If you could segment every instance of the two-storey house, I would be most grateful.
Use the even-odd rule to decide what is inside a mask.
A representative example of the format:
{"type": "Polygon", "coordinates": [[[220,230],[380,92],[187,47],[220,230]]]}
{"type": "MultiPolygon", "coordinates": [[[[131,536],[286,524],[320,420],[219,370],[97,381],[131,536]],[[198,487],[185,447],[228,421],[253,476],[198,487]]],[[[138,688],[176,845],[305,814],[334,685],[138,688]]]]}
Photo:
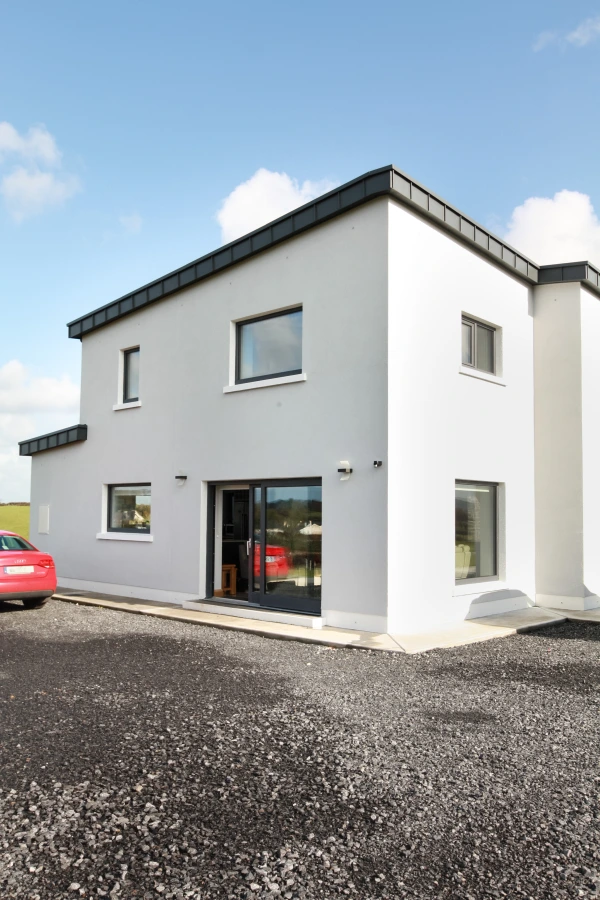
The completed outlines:
{"type": "Polygon", "coordinates": [[[256,231],[68,324],[69,336],[82,342],[81,425],[21,442],[20,454],[32,456],[32,541],[54,555],[62,586],[285,621],[297,620],[379,632],[421,631],[456,621],[534,605],[586,608],[600,604],[600,470],[595,460],[600,396],[600,294],[598,270],[586,263],[541,267],[392,166],[366,174],[256,231]]]}

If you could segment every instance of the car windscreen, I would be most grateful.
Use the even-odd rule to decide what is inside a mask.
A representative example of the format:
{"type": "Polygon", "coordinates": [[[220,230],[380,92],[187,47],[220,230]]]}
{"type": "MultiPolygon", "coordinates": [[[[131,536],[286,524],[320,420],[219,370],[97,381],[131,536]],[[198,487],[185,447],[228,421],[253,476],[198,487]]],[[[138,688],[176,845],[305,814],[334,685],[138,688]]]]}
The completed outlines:
{"type": "Polygon", "coordinates": [[[24,539],[20,537],[12,535],[0,535],[0,552],[5,551],[33,551],[36,549],[24,539]]]}

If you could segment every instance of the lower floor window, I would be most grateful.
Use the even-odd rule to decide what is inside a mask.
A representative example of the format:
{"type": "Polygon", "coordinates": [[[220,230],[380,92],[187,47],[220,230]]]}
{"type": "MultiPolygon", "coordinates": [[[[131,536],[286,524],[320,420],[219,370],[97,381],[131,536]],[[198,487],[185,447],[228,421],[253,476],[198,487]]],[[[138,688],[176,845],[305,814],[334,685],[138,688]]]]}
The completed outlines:
{"type": "Polygon", "coordinates": [[[110,485],[108,489],[108,531],[146,533],[150,533],[151,513],[151,484],[129,484],[127,485],[110,485]]]}
{"type": "Polygon", "coordinates": [[[455,577],[457,581],[474,578],[494,578],[498,576],[497,562],[497,485],[486,483],[456,482],[455,489],[455,577]]]}

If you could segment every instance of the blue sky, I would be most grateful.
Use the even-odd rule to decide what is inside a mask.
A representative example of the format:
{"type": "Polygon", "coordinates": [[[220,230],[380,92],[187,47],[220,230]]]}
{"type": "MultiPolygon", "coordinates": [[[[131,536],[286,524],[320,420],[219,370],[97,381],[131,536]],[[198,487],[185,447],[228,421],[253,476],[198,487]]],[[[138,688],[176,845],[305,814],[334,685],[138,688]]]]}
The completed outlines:
{"type": "Polygon", "coordinates": [[[14,441],[75,421],[81,344],[68,339],[64,323],[218,246],[223,240],[217,214],[227,196],[262,168],[267,174],[231,199],[225,231],[246,225],[243,202],[266,215],[285,201],[272,193],[281,190],[300,202],[316,191],[391,162],[512,241],[539,261],[544,254],[591,255],[600,240],[594,209],[600,207],[597,98],[600,79],[600,2],[440,3],[266,2],[217,4],[182,2],[22,2],[3,5],[0,86],[0,186],[0,500],[21,499],[27,492],[29,462],[11,456],[14,441]],[[571,222],[572,243],[556,244],[565,221],[571,222]],[[524,205],[529,198],[547,198],[546,205],[524,205]],[[287,182],[267,173],[288,173],[287,182]]]}

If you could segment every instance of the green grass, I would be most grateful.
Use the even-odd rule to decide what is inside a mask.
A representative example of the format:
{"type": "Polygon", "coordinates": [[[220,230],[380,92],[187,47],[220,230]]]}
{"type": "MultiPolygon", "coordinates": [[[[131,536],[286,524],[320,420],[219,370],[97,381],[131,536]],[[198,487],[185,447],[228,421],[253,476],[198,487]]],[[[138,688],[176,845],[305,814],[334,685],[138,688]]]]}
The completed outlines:
{"type": "Polygon", "coordinates": [[[29,525],[30,507],[29,506],[0,506],[0,530],[4,530],[13,531],[28,539],[29,535],[29,525]]]}

